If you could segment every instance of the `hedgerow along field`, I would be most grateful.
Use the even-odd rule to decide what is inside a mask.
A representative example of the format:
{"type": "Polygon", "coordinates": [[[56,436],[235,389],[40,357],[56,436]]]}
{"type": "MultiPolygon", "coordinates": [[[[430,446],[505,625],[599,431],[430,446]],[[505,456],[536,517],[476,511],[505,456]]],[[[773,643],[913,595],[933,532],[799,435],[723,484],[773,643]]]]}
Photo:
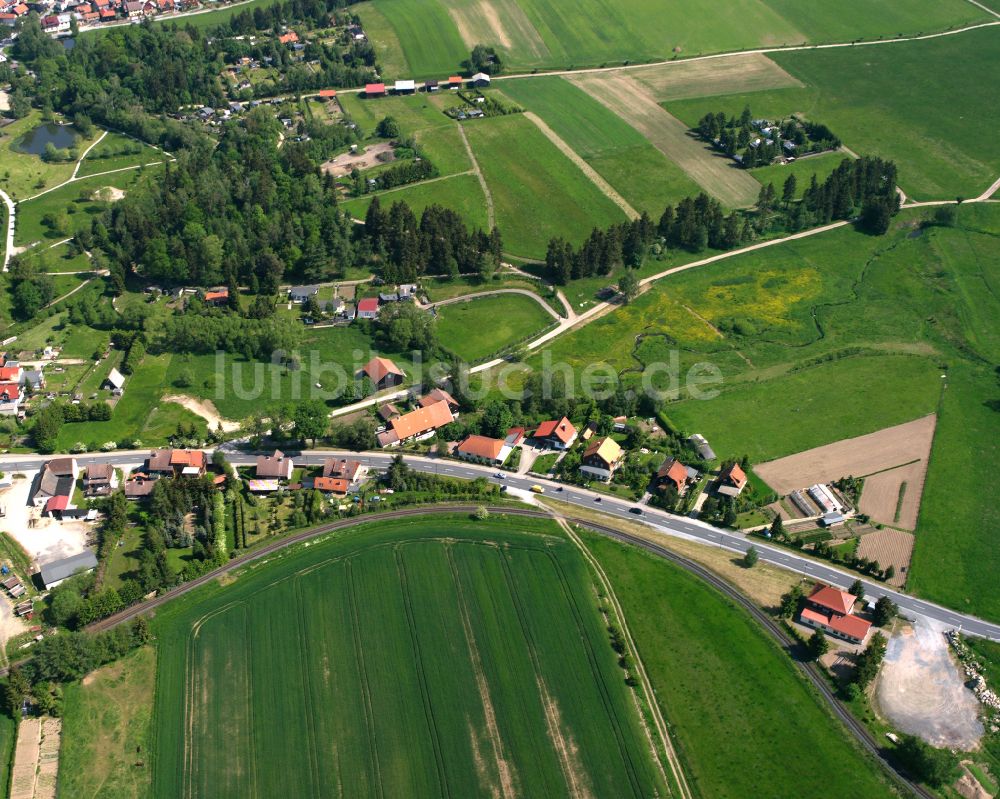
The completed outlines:
{"type": "Polygon", "coordinates": [[[523,70],[535,68],[567,69],[658,60],[759,47],[870,39],[943,30],[991,18],[985,11],[961,0],[948,0],[930,5],[919,0],[865,2],[824,0],[806,5],[789,0],[729,0],[721,11],[691,0],[664,0],[658,3],[636,0],[613,3],[602,0],[508,0],[496,6],[464,0],[377,0],[372,5],[382,19],[372,20],[378,30],[390,25],[406,59],[393,65],[411,74],[387,72],[388,77],[435,77],[460,65],[476,42],[496,46],[512,68],[523,70]]]}
{"type": "Polygon", "coordinates": [[[691,127],[707,112],[739,113],[748,104],[755,117],[778,118],[795,113],[829,126],[854,152],[863,155],[876,155],[895,161],[899,169],[899,184],[910,197],[923,200],[977,197],[1000,175],[1000,144],[992,133],[1000,120],[996,105],[981,102],[981,75],[1000,70],[1000,49],[996,45],[996,30],[988,28],[928,40],[872,46],[770,54],[771,58],[806,86],[666,102],[666,109],[691,127]],[[948,107],[949,114],[926,113],[931,108],[948,107]]]}
{"type": "Polygon", "coordinates": [[[377,523],[269,558],[266,566],[249,567],[228,586],[214,585],[171,603],[154,621],[159,647],[155,718],[154,797],[345,796],[666,796],[668,790],[599,614],[593,580],[581,555],[554,524],[537,520],[470,521],[456,515],[377,523]]]}
{"type": "Polygon", "coordinates": [[[771,799],[829,796],[859,799],[896,796],[875,764],[852,742],[838,720],[833,719],[787,655],[746,613],[700,580],[665,560],[582,529],[579,536],[604,568],[626,616],[633,638],[674,734],[674,744],[697,796],[738,798],[765,795],[771,799]]]}

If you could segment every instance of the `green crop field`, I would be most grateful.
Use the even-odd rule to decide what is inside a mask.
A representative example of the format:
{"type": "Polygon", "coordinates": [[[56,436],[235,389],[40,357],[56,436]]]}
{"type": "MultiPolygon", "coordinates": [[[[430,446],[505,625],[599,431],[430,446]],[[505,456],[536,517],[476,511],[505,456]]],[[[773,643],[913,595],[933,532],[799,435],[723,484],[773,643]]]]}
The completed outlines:
{"type": "Polygon", "coordinates": [[[504,250],[519,256],[540,257],[544,255],[549,240],[555,236],[562,236],[575,243],[582,242],[595,226],[602,228],[625,219],[624,213],[608,198],[528,120],[517,114],[504,117],[475,121],[465,126],[465,130],[491,193],[495,208],[497,225],[503,234],[504,250]]]}
{"type": "Polygon", "coordinates": [[[154,796],[429,796],[564,795],[585,785],[589,796],[665,796],[667,790],[610,645],[585,561],[554,524],[532,520],[472,522],[445,516],[375,524],[270,558],[266,570],[251,568],[225,589],[217,584],[171,603],[155,620],[159,646],[155,720],[154,796]]]}
{"type": "Polygon", "coordinates": [[[437,333],[441,345],[457,355],[467,363],[473,363],[495,356],[512,344],[538,333],[555,322],[552,316],[548,313],[534,300],[522,295],[504,294],[473,299],[465,302],[450,304],[438,309],[437,333]]]}
{"type": "MultiPolygon", "coordinates": [[[[404,187],[379,194],[379,202],[386,208],[398,201],[407,203],[418,217],[428,205],[440,205],[462,214],[467,224],[475,228],[488,230],[488,219],[482,189],[476,175],[454,175],[441,180],[404,187]]],[[[356,218],[363,219],[374,195],[362,197],[344,202],[342,208],[356,218]]]]}
{"type": "Polygon", "coordinates": [[[398,70],[408,70],[418,77],[455,69],[476,42],[497,46],[511,67],[522,70],[543,67],[563,69],[627,62],[640,62],[759,47],[867,39],[935,31],[991,19],[985,11],[960,0],[949,0],[931,5],[915,0],[873,2],[823,0],[807,5],[787,0],[730,0],[717,12],[691,0],[666,0],[657,4],[639,0],[611,3],[606,0],[579,0],[571,5],[557,0],[507,0],[486,8],[469,0],[377,0],[360,11],[371,37],[391,27],[391,37],[397,40],[407,59],[395,61],[387,72],[389,77],[406,77],[398,70]],[[378,9],[382,19],[368,19],[370,8],[378,9]]]}
{"type": "Polygon", "coordinates": [[[666,205],[700,192],[700,187],[640,133],[611,111],[571,83],[559,77],[546,77],[527,80],[508,81],[503,84],[504,93],[538,115],[585,161],[591,166],[638,211],[646,211],[656,219],[666,205]]]}
{"type": "Polygon", "coordinates": [[[918,199],[946,199],[978,196],[1000,175],[1000,145],[992,132],[998,123],[997,108],[981,101],[981,75],[1000,68],[1000,54],[992,28],[924,41],[831,50],[772,54],[773,60],[804,83],[804,87],[667,102],[668,110],[688,125],[695,125],[704,112],[721,110],[737,114],[749,104],[755,116],[776,117],[797,113],[828,125],[854,152],[893,159],[899,167],[899,182],[904,191],[918,199]],[[928,113],[927,108],[948,107],[948,114],[928,113]]]}
{"type": "Polygon", "coordinates": [[[857,799],[895,796],[873,761],[853,744],[838,721],[831,716],[788,657],[746,613],[696,578],[669,563],[642,551],[584,531],[580,536],[605,569],[625,613],[638,650],[674,734],[675,745],[698,795],[709,797],[747,797],[767,794],[770,799],[829,796],[857,799]]]}

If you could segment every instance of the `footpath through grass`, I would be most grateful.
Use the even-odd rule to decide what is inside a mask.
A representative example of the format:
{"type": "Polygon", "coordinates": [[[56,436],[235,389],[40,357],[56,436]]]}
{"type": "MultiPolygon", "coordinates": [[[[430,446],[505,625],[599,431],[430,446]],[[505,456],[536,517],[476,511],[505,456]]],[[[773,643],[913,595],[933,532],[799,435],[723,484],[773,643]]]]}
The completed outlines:
{"type": "Polygon", "coordinates": [[[598,609],[592,578],[580,554],[551,521],[494,518],[478,523],[453,515],[369,524],[269,558],[266,567],[249,566],[226,587],[213,585],[172,602],[155,619],[160,659],[156,692],[156,751],[153,796],[325,796],[333,785],[341,796],[556,796],[585,784],[590,796],[643,797],[667,794],[598,609]]]}
{"type": "Polygon", "coordinates": [[[641,550],[583,530],[583,541],[604,567],[621,604],[658,699],[673,732],[675,744],[696,794],[721,799],[768,795],[769,799],[834,796],[844,799],[869,799],[896,796],[875,762],[861,752],[796,669],[791,660],[744,611],[686,572],[641,550]]]}

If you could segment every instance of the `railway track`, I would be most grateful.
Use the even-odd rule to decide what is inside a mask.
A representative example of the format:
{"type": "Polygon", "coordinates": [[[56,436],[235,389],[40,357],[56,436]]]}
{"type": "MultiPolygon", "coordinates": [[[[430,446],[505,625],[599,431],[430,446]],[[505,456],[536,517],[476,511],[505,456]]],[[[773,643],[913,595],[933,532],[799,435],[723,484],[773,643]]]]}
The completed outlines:
{"type": "MultiPolygon", "coordinates": [[[[263,559],[285,548],[363,523],[392,520],[444,512],[473,513],[479,505],[461,504],[443,505],[439,504],[364,515],[336,521],[300,532],[266,545],[262,548],[233,559],[226,564],[191,581],[176,587],[148,601],[135,605],[85,628],[89,632],[98,632],[110,629],[140,616],[149,615],[159,607],[195,589],[247,564],[263,559]]],[[[684,569],[700,578],[747,611],[758,624],[788,652],[798,643],[767,614],[731,585],[710,570],[691,560],[649,540],[600,523],[565,515],[566,521],[619,541],[639,547],[684,569]]],[[[834,714],[868,753],[880,762],[896,783],[922,799],[938,799],[935,795],[897,771],[882,754],[877,740],[843,705],[814,663],[795,660],[796,665],[815,688],[834,714]]],[[[523,507],[501,506],[493,511],[514,516],[538,518],[552,518],[553,513],[523,507]]]]}

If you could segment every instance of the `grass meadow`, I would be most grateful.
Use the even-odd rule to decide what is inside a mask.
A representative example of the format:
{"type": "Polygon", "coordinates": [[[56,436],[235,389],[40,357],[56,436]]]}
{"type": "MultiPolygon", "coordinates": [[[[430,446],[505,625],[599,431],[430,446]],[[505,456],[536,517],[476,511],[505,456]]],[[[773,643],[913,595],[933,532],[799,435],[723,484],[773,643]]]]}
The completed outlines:
{"type": "Polygon", "coordinates": [[[692,127],[705,112],[721,110],[737,114],[749,104],[755,116],[778,117],[796,113],[828,125],[857,154],[887,157],[899,165],[899,185],[915,199],[946,199],[978,196],[1000,175],[1000,145],[992,134],[998,121],[996,107],[981,102],[981,75],[1000,68],[1000,55],[993,30],[986,29],[923,41],[877,46],[772,54],[771,58],[806,85],[802,88],[788,88],[668,102],[666,109],[692,127]],[[935,113],[928,109],[948,107],[948,114],[935,113]]]}
{"type": "Polygon", "coordinates": [[[272,558],[265,571],[251,568],[223,590],[218,584],[171,604],[155,621],[160,650],[156,692],[156,748],[153,797],[258,795],[421,796],[563,795],[584,783],[592,796],[662,796],[667,792],[608,638],[585,561],[553,523],[534,521],[472,523],[455,516],[377,524],[272,558]]]}
{"type": "Polygon", "coordinates": [[[383,207],[387,207],[398,201],[407,203],[418,217],[428,205],[440,205],[462,214],[467,224],[475,228],[488,230],[488,216],[481,186],[475,175],[455,175],[442,180],[403,187],[374,195],[369,195],[344,202],[341,206],[355,218],[363,219],[373,197],[377,196],[383,207]]]}
{"type": "Polygon", "coordinates": [[[761,796],[761,785],[772,799],[827,796],[862,799],[896,796],[880,775],[880,767],[855,746],[838,720],[834,719],[788,657],[746,613],[697,578],[672,565],[641,550],[586,531],[580,531],[585,544],[602,565],[619,600],[661,706],[673,732],[673,740],[696,795],[715,797],[761,796]]]}
{"type": "Polygon", "coordinates": [[[109,132],[101,142],[91,150],[82,162],[77,174],[81,177],[112,170],[128,168],[164,160],[165,156],[162,151],[119,133],[109,132]],[[138,153],[115,154],[126,145],[131,146],[139,145],[138,153]]]}
{"type": "Polygon", "coordinates": [[[656,219],[667,204],[672,204],[685,197],[697,194],[700,189],[677,165],[658,150],[640,133],[611,111],[573,84],[559,77],[545,77],[526,80],[508,81],[503,84],[504,93],[539,116],[585,161],[591,166],[638,211],[646,211],[656,219]]]}
{"type": "Polygon", "coordinates": [[[441,345],[468,363],[475,363],[496,355],[510,346],[540,332],[554,323],[554,319],[534,300],[522,295],[504,294],[474,299],[438,308],[437,334],[441,345]]]}
{"type": "Polygon", "coordinates": [[[119,799],[144,799],[150,795],[153,694],[156,669],[156,654],[153,647],[144,647],[113,663],[96,670],[82,682],[66,685],[62,709],[63,723],[58,776],[60,795],[69,797],[104,796],[119,799]]]}
{"type": "Polygon", "coordinates": [[[519,256],[543,257],[549,240],[556,235],[575,243],[582,242],[594,227],[604,228],[614,222],[624,221],[625,214],[608,198],[528,120],[517,114],[493,119],[476,120],[465,126],[466,133],[491,193],[495,209],[497,225],[503,234],[504,250],[519,256]]]}

